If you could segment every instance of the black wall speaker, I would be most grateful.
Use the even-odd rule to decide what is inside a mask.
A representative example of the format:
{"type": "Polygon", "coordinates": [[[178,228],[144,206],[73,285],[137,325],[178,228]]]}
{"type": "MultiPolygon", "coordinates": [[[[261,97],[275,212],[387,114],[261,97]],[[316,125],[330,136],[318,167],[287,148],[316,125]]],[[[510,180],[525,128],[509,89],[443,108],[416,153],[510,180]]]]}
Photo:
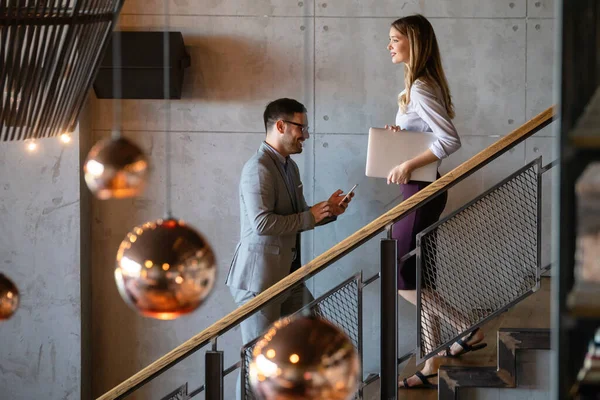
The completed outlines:
{"type": "MultiPolygon", "coordinates": [[[[118,68],[121,75],[121,99],[164,99],[164,50],[165,36],[164,32],[144,32],[120,31],[121,55],[115,59],[113,54],[114,32],[110,41],[93,86],[97,97],[103,99],[117,98],[113,87],[114,69],[118,68]]],[[[169,72],[170,82],[170,99],[181,99],[181,94],[185,68],[190,67],[190,57],[185,48],[181,32],[168,32],[168,39],[170,56],[167,68],[169,72]]]]}

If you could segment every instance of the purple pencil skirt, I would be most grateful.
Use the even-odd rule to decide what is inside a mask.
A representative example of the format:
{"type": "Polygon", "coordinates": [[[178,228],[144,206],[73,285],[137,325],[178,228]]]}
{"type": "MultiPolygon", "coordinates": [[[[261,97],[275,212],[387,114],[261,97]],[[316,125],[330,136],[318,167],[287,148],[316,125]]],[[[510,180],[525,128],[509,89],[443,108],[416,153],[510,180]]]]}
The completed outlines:
{"type": "MultiPolygon", "coordinates": [[[[416,290],[417,276],[416,261],[416,257],[411,257],[403,263],[399,263],[401,258],[415,248],[416,244],[416,235],[425,229],[438,221],[447,203],[447,192],[444,192],[422,207],[416,210],[394,224],[392,228],[392,237],[397,240],[398,272],[398,290],[416,290]]],[[[409,183],[400,185],[400,190],[404,200],[412,196],[430,184],[430,182],[410,181],[409,183]]]]}

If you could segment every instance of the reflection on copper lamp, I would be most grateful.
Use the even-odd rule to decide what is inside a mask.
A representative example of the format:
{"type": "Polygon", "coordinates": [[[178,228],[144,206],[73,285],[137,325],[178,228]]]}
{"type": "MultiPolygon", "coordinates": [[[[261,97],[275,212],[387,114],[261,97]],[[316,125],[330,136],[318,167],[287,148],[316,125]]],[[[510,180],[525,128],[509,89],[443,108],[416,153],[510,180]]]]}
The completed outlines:
{"type": "Polygon", "coordinates": [[[249,371],[251,384],[254,392],[264,400],[347,400],[353,397],[358,387],[360,364],[357,352],[350,339],[338,328],[326,320],[313,316],[286,317],[273,324],[267,332],[255,346],[249,371]]]}
{"type": "Polygon", "coordinates": [[[17,288],[11,280],[4,275],[5,274],[0,273],[0,321],[8,319],[14,314],[17,309],[19,305],[19,293],[17,288]]]}
{"type": "Polygon", "coordinates": [[[172,219],[164,220],[160,219],[134,228],[121,243],[117,255],[117,266],[115,270],[115,277],[119,291],[124,300],[145,316],[166,320],[175,318],[193,311],[199,306],[210,292],[214,285],[216,274],[215,258],[212,249],[203,237],[183,222],[172,219]]]}
{"type": "Polygon", "coordinates": [[[122,137],[113,137],[99,142],[93,146],[84,163],[84,175],[87,186],[96,197],[102,200],[113,198],[123,198],[134,197],[142,193],[144,189],[149,167],[148,159],[137,146],[127,139],[122,137]]]}

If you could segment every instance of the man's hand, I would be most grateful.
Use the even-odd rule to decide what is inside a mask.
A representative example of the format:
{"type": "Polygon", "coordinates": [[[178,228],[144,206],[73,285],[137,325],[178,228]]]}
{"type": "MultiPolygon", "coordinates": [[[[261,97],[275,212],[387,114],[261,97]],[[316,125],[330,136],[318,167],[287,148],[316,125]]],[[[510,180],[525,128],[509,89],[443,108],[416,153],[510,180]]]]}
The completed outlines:
{"type": "Polygon", "coordinates": [[[349,203],[354,195],[352,192],[346,199],[342,190],[338,190],[331,195],[328,202],[332,207],[331,209],[334,216],[338,216],[344,213],[349,203]]]}
{"type": "Polygon", "coordinates": [[[333,215],[331,205],[326,200],[322,202],[318,203],[311,207],[310,210],[315,220],[315,223],[319,223],[324,219],[333,215]]]}
{"type": "Polygon", "coordinates": [[[388,175],[387,180],[387,184],[393,183],[398,184],[407,184],[411,177],[412,169],[407,161],[393,168],[388,175]]]}

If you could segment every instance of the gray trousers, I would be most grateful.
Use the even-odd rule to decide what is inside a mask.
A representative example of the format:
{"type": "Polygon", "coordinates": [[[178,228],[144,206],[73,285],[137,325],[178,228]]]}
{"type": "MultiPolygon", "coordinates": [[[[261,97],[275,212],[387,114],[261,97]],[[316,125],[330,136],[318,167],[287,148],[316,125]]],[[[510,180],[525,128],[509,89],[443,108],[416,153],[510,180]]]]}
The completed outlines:
{"type": "MultiPolygon", "coordinates": [[[[303,284],[295,287],[292,291],[281,298],[262,307],[261,309],[241,323],[242,343],[247,344],[264,333],[273,323],[282,317],[292,314],[300,309],[305,305],[314,300],[312,295],[306,286],[303,284]]],[[[257,293],[235,288],[229,289],[238,308],[258,295],[257,293]]],[[[241,394],[241,385],[246,383],[241,378],[241,370],[237,380],[236,397],[237,400],[243,400],[241,394]]]]}

